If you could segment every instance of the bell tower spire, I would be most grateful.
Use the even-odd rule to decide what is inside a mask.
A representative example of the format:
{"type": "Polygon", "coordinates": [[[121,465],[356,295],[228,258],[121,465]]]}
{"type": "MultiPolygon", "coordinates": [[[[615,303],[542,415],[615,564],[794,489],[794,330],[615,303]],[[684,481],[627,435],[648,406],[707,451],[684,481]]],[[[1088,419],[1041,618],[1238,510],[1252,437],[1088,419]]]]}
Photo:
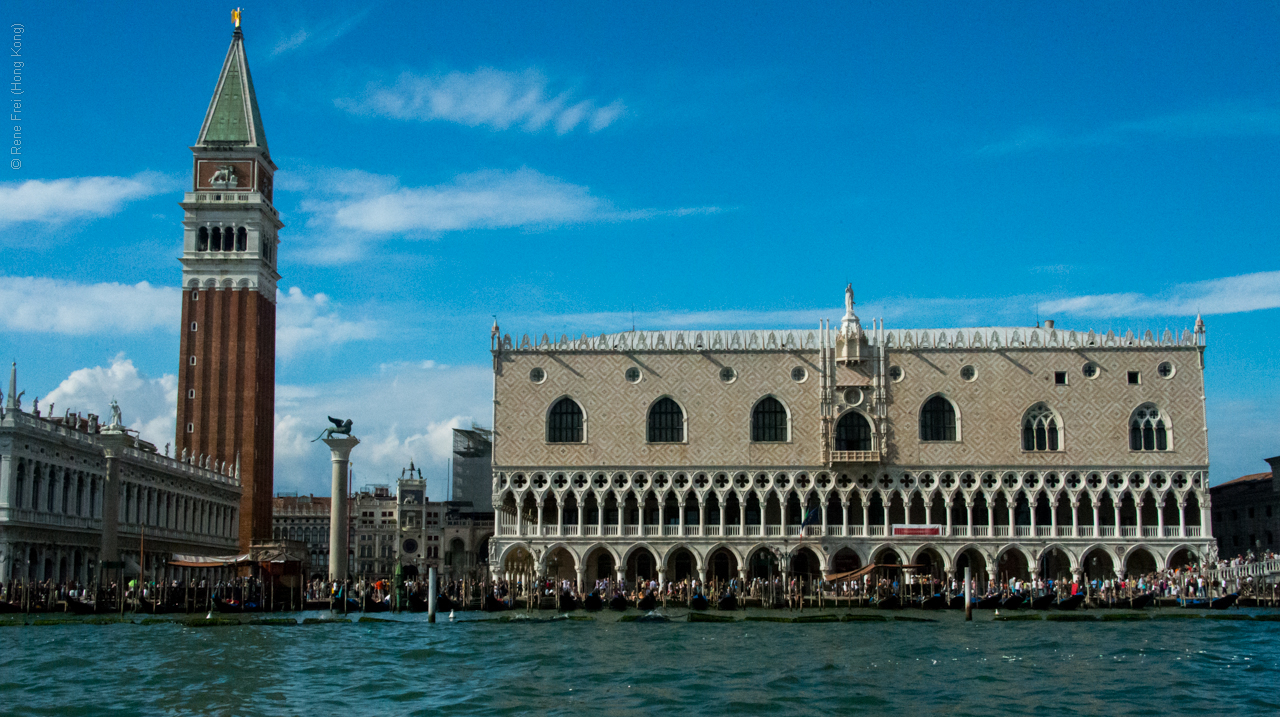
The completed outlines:
{"type": "Polygon", "coordinates": [[[196,141],[193,147],[192,185],[181,203],[184,213],[184,244],[181,258],[183,298],[179,367],[179,391],[175,454],[207,457],[211,463],[237,464],[243,494],[237,521],[241,549],[248,549],[254,539],[270,539],[273,460],[276,305],[278,231],[284,227],[273,204],[273,174],[277,169],[270,157],[237,12],[233,13],[236,26],[196,141]]]}

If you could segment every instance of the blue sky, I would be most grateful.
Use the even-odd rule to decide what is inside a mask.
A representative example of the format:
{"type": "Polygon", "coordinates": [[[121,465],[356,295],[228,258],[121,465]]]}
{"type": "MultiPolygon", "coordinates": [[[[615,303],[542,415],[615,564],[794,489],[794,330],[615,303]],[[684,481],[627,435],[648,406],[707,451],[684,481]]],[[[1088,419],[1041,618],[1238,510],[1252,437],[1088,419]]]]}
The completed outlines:
{"type": "MultiPolygon", "coordinates": [[[[277,175],[277,203],[288,226],[282,231],[276,489],[326,492],[326,456],[309,441],[327,414],[352,416],[364,441],[356,482],[389,480],[411,458],[443,478],[449,427],[489,421],[488,328],[495,313],[505,332],[580,334],[639,328],[809,326],[841,314],[843,284],[854,282],[863,318],[884,317],[891,328],[1034,324],[1039,315],[1070,329],[1183,329],[1202,311],[1209,328],[1208,403],[1214,481],[1267,469],[1262,459],[1280,452],[1273,407],[1280,389],[1275,336],[1280,335],[1280,8],[1273,4],[970,4],[647,4],[631,9],[584,4],[283,3],[244,4],[246,46],[277,175]]],[[[104,3],[72,7],[21,1],[5,5],[4,21],[22,24],[22,166],[0,177],[0,351],[19,360],[22,389],[64,409],[100,412],[117,395],[128,419],[159,444],[172,440],[179,303],[180,200],[194,142],[231,35],[230,5],[104,3]]]]}

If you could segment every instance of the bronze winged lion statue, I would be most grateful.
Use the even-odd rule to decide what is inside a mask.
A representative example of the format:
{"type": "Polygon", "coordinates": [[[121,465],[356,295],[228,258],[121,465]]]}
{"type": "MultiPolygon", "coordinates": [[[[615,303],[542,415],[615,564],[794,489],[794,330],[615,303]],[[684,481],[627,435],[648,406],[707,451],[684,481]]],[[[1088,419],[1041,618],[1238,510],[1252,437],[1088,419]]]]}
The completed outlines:
{"type": "Polygon", "coordinates": [[[320,435],[315,439],[312,442],[325,438],[330,438],[336,435],[350,436],[352,428],[352,419],[338,419],[330,416],[328,420],[335,425],[332,427],[324,429],[320,435]]]}

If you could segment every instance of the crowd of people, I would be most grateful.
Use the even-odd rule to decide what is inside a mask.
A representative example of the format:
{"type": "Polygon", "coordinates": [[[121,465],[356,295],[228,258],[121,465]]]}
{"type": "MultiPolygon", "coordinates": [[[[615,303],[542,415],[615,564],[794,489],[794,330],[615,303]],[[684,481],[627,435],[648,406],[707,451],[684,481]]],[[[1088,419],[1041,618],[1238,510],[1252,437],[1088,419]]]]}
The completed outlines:
{"type": "MultiPolygon", "coordinates": [[[[718,579],[704,583],[694,577],[662,582],[652,576],[634,581],[610,578],[597,580],[580,592],[575,580],[528,575],[492,581],[446,580],[438,586],[438,599],[449,609],[496,603],[504,607],[581,604],[592,594],[607,603],[620,599],[633,606],[649,598],[656,604],[687,605],[699,597],[716,602],[732,597],[768,607],[797,607],[816,604],[867,604],[895,595],[907,600],[939,595],[950,597],[963,594],[963,576],[923,575],[902,571],[882,570],[828,582],[819,575],[774,575],[766,577],[718,579]]],[[[292,609],[343,606],[349,610],[425,609],[430,586],[418,578],[404,581],[398,603],[392,582],[386,579],[335,581],[313,579],[300,591],[281,588],[252,575],[216,580],[205,578],[163,581],[130,579],[97,584],[16,579],[0,584],[0,611],[137,612],[224,610],[292,609]]],[[[1256,581],[1252,575],[1219,575],[1222,569],[1280,559],[1274,551],[1251,551],[1234,557],[1138,574],[1091,578],[1080,575],[1054,578],[1003,576],[973,580],[971,593],[975,599],[1020,596],[1028,600],[1051,594],[1060,600],[1081,594],[1091,602],[1105,604],[1141,596],[1187,600],[1210,599],[1230,593],[1272,600],[1280,599],[1280,591],[1274,583],[1256,581]]]]}
{"type": "MultiPolygon", "coordinates": [[[[203,578],[140,581],[136,576],[126,580],[95,583],[12,580],[0,586],[0,611],[49,612],[109,613],[114,612],[134,612],[145,613],[182,611],[196,612],[227,607],[238,610],[255,609],[271,597],[271,588],[257,577],[247,576],[215,580],[203,578]]],[[[278,609],[298,604],[298,600],[288,601],[284,591],[277,596],[278,609]]]]}

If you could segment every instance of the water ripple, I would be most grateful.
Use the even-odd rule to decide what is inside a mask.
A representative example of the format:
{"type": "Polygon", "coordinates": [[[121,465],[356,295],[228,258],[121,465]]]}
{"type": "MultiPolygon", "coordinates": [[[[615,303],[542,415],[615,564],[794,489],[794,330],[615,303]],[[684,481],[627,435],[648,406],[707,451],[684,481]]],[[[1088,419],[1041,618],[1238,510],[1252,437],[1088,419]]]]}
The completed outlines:
{"type": "Polygon", "coordinates": [[[984,616],[966,624],[959,614],[940,614],[938,623],[858,622],[793,625],[764,622],[726,624],[620,623],[608,612],[591,621],[500,623],[474,621],[472,614],[452,623],[427,624],[420,616],[396,616],[391,623],[190,628],[178,624],[25,626],[0,629],[0,689],[8,714],[335,714],[339,713],[524,715],[529,713],[639,715],[690,709],[709,715],[841,714],[865,711],[957,716],[1019,713],[1163,715],[1173,703],[1181,712],[1258,713],[1280,710],[1280,701],[1270,689],[1280,675],[1280,623],[1204,620],[994,623],[984,616]]]}

